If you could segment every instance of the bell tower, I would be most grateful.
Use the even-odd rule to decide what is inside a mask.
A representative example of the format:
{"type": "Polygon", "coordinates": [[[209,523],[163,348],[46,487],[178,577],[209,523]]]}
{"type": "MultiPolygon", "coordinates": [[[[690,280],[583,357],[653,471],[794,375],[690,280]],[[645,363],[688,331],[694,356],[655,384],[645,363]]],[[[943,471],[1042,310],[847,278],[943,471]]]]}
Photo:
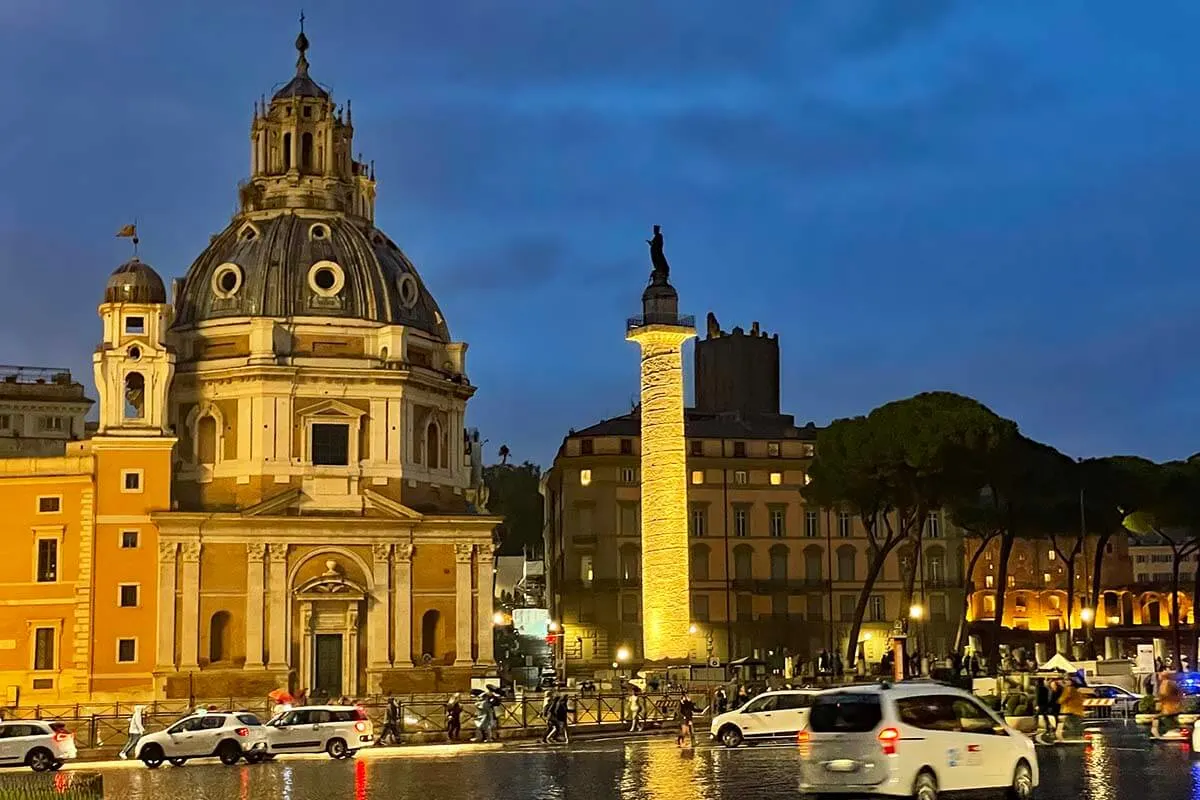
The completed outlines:
{"type": "Polygon", "coordinates": [[[94,376],[99,398],[99,436],[159,436],[170,435],[167,425],[167,397],[175,366],[175,356],[166,343],[166,334],[173,318],[173,308],[167,301],[163,282],[157,273],[147,264],[135,257],[112,272],[106,287],[104,301],[97,309],[103,323],[103,339],[93,356],[94,376]]]}

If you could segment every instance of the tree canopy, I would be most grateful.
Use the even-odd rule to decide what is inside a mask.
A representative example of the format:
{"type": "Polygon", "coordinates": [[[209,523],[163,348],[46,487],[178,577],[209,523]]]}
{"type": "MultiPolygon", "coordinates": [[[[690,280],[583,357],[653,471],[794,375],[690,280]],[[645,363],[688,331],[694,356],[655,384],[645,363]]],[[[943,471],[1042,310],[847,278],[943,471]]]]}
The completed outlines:
{"type": "Polygon", "coordinates": [[[499,555],[518,555],[527,550],[539,552],[543,550],[543,503],[539,488],[541,471],[538,465],[527,461],[519,465],[503,463],[488,466],[483,469],[483,479],[490,492],[489,509],[491,513],[503,516],[504,520],[499,530],[500,542],[499,555]]]}

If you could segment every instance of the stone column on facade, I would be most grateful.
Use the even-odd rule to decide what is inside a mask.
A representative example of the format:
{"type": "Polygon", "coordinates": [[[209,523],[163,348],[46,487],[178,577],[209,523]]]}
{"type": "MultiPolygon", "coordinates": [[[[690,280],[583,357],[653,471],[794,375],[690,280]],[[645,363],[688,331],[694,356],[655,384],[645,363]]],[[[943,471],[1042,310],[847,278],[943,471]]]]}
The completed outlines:
{"type": "Polygon", "coordinates": [[[268,588],[270,607],[269,619],[268,668],[272,670],[283,670],[287,668],[289,660],[287,644],[288,596],[287,583],[287,554],[288,546],[284,544],[270,544],[269,551],[268,588]]]}
{"type": "Polygon", "coordinates": [[[494,604],[494,545],[490,544],[477,547],[476,574],[477,591],[476,598],[477,649],[476,663],[490,666],[494,660],[494,629],[493,624],[494,604]]]}
{"type": "Polygon", "coordinates": [[[182,633],[180,659],[180,671],[198,670],[200,570],[201,543],[197,541],[180,543],[180,561],[182,565],[181,592],[181,625],[182,633]]]}
{"type": "Polygon", "coordinates": [[[263,668],[264,636],[264,560],[266,545],[261,543],[247,543],[247,584],[245,626],[246,638],[246,654],[245,669],[259,669],[263,668]]]}
{"type": "Polygon", "coordinates": [[[411,543],[395,544],[393,555],[393,578],[392,583],[394,592],[392,633],[393,637],[393,664],[398,667],[408,667],[413,664],[412,651],[412,562],[414,547],[411,543]]]}
{"type": "Polygon", "coordinates": [[[474,544],[455,544],[456,566],[456,612],[455,616],[456,636],[456,649],[455,666],[469,666],[473,664],[472,649],[473,629],[472,577],[471,572],[474,544]]]}
{"type": "Polygon", "coordinates": [[[389,576],[389,559],[393,547],[389,544],[375,544],[372,549],[373,556],[372,569],[373,583],[368,601],[367,661],[368,677],[368,690],[370,694],[378,694],[382,690],[378,685],[380,671],[388,667],[388,650],[389,598],[388,586],[389,576]]]}
{"type": "Polygon", "coordinates": [[[156,665],[157,671],[164,672],[174,671],[175,664],[176,596],[176,561],[178,545],[172,541],[160,541],[158,555],[157,606],[157,639],[156,665]]]}

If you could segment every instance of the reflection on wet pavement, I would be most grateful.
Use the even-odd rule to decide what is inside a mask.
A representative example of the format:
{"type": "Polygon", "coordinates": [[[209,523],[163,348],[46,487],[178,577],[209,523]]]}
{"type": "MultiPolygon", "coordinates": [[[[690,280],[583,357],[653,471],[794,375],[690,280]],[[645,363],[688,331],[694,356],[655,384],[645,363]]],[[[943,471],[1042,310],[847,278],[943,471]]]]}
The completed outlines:
{"type": "MultiPolygon", "coordinates": [[[[799,758],[793,747],[760,747],[731,750],[701,746],[694,752],[680,752],[669,739],[583,743],[557,749],[524,747],[435,758],[383,758],[342,762],[307,760],[228,768],[215,764],[190,764],[182,768],[106,770],[106,796],[123,800],[181,797],[191,800],[323,800],[330,798],[372,800],[515,800],[519,798],[620,800],[752,800],[795,795],[799,758]]],[[[1089,746],[1038,748],[1043,780],[1039,800],[1120,800],[1151,797],[1166,800],[1200,800],[1200,766],[1181,745],[1155,744],[1133,728],[1109,732],[1089,746]]]]}

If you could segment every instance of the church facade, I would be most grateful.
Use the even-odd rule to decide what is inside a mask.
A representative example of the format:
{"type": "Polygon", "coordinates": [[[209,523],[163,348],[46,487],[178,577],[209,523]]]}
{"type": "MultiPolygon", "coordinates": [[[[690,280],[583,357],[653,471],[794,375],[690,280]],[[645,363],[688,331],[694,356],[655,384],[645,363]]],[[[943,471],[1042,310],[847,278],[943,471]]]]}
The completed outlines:
{"type": "Polygon", "coordinates": [[[374,223],[374,166],[353,157],[353,119],[309,73],[307,37],[300,33],[295,77],[257,105],[250,130],[251,174],[239,189],[239,211],[192,265],[170,298],[158,273],[136,258],[113,272],[99,310],[105,335],[93,358],[100,413],[97,433],[59,457],[0,460],[0,503],[22,510],[0,574],[0,610],[0,679],[11,703],[47,703],[121,697],[250,697],[278,688],[351,696],[458,689],[492,668],[493,531],[500,519],[487,514],[478,440],[465,435],[465,406],[475,390],[466,376],[466,344],[454,341],[440,309],[408,258],[374,223]]]}

